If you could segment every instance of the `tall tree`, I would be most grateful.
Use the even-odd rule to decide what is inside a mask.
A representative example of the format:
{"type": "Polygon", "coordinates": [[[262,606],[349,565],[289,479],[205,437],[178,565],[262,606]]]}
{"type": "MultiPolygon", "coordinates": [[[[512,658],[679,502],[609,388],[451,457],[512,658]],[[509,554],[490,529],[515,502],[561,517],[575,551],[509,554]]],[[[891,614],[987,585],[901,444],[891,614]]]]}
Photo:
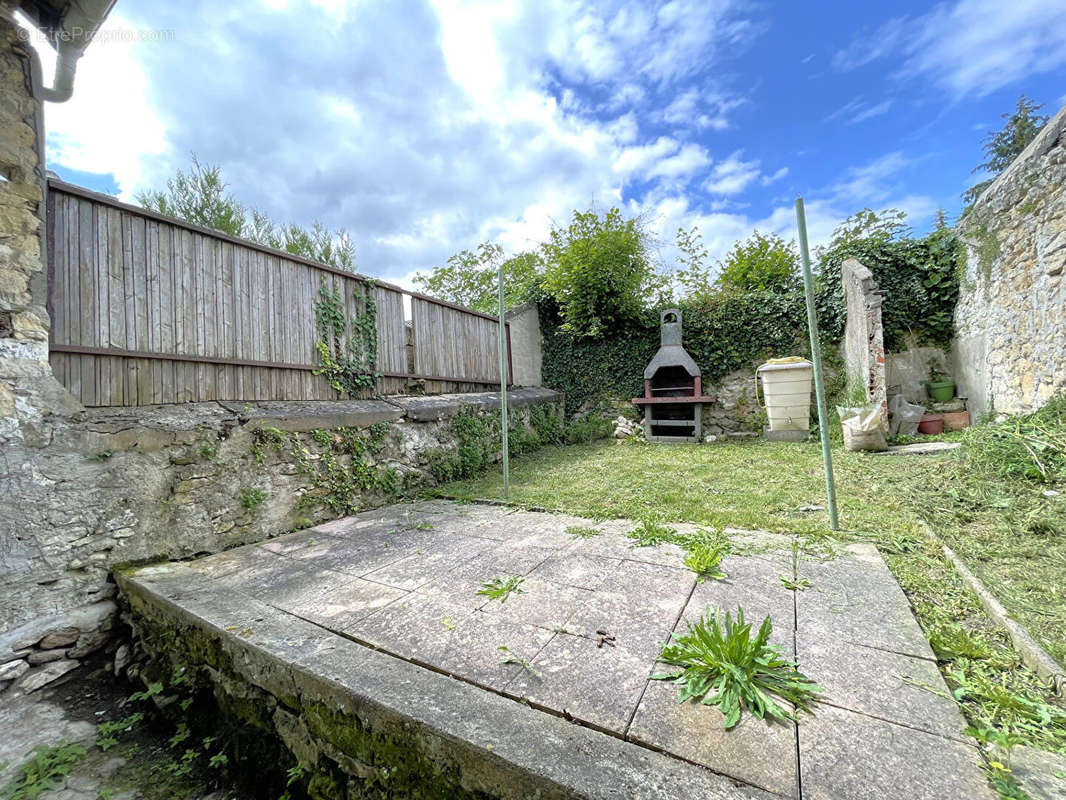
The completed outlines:
{"type": "Polygon", "coordinates": [[[982,144],[982,149],[987,160],[973,169],[971,173],[989,173],[991,177],[975,185],[964,192],[962,196],[967,203],[973,203],[1001,172],[1007,168],[1036,136],[1048,121],[1048,116],[1035,113],[1044,107],[1028,99],[1025,95],[1020,95],[1014,113],[1005,113],[1000,116],[1007,121],[999,131],[988,133],[982,144]]]}
{"type": "Polygon", "coordinates": [[[498,307],[498,270],[502,260],[504,275],[504,306],[510,308],[524,301],[532,289],[539,285],[543,271],[542,262],[536,253],[525,252],[503,261],[503,250],[499,245],[485,242],[479,245],[475,251],[463,250],[450,257],[445,265],[436,267],[428,273],[418,273],[413,280],[417,287],[428,294],[487,313],[496,314],[498,307]]]}
{"type": "Polygon", "coordinates": [[[594,210],[575,211],[568,227],[553,225],[549,240],[540,247],[546,267],[544,285],[559,305],[564,321],[563,328],[577,336],[600,337],[610,334],[638,317],[651,296],[663,294],[666,282],[652,267],[644,221],[640,218],[625,219],[619,209],[613,208],[601,215],[594,210]]]}
{"type": "Polygon", "coordinates": [[[137,194],[136,201],[145,208],[232,236],[245,239],[304,258],[351,271],[355,271],[355,248],[350,236],[344,229],[332,231],[317,221],[309,229],[295,224],[280,226],[260,211],[246,208],[229,190],[218,165],[203,165],[194,154],[189,172],[178,169],[174,177],[168,179],[166,191],[152,190],[137,194]]]}
{"type": "Polygon", "coordinates": [[[746,241],[737,241],[721,262],[718,283],[720,288],[744,291],[786,291],[798,287],[798,250],[794,241],[786,241],[776,234],[763,235],[756,229],[746,241]]]}

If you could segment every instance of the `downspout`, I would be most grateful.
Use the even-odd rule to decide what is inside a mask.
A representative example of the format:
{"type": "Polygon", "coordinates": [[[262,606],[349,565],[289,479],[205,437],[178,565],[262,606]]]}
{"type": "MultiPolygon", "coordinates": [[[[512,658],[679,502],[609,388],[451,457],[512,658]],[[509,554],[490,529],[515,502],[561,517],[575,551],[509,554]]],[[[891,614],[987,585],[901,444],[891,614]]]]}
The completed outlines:
{"type": "Polygon", "coordinates": [[[68,101],[73,93],[75,75],[78,61],[84,53],[96,32],[108,15],[116,0],[72,0],[63,16],[61,28],[52,32],[52,38],[57,50],[55,75],[52,87],[40,87],[39,98],[46,102],[60,103],[68,101]]]}

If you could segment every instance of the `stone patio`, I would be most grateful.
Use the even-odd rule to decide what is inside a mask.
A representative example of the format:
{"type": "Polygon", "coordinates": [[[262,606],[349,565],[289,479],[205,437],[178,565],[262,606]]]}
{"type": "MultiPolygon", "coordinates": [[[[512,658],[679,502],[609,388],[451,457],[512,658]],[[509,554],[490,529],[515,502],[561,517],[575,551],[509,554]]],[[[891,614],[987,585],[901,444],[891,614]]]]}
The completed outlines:
{"type": "Polygon", "coordinates": [[[431,501],[391,506],[191,562],[141,568],[119,578],[136,615],[163,614],[211,632],[238,664],[258,663],[240,675],[276,696],[279,670],[308,693],[341,688],[356,709],[373,703],[371,718],[422,732],[447,748],[466,784],[499,796],[689,797],[890,798],[992,798],[976,749],[962,734],[965,723],[948,693],[927,643],[902,592],[874,547],[854,544],[828,561],[800,560],[797,575],[811,584],[801,592],[785,588],[780,577],[794,575],[789,537],[731,531],[740,552],[722,562],[729,579],[698,583],[675,545],[639,548],[625,534],[633,524],[620,520],[598,523],[562,515],[431,501]],[[676,686],[650,680],[662,642],[709,609],[738,607],[756,624],[768,613],[774,622],[774,640],[826,692],[815,713],[794,724],[769,724],[746,715],[733,731],[725,731],[717,708],[676,701],[676,686]],[[502,602],[477,593],[484,581],[522,575],[521,590],[502,602]],[[569,526],[596,526],[603,534],[582,539],[565,532],[569,526]],[[491,777],[496,769],[525,776],[520,780],[491,777]],[[432,713],[416,704],[432,695],[432,713]],[[602,631],[613,637],[613,646],[601,644],[602,631]],[[488,735],[482,720],[498,721],[488,735]]]}

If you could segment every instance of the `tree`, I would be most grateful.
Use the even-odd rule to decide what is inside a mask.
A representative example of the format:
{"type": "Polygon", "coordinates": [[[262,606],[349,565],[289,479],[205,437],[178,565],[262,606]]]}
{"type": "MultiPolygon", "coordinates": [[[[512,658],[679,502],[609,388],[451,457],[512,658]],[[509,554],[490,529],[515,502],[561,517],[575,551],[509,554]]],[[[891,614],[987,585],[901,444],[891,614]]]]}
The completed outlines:
{"type": "Polygon", "coordinates": [[[194,154],[189,172],[177,170],[175,176],[167,181],[167,191],[146,191],[137,195],[136,200],[142,207],[235,237],[242,238],[304,258],[351,271],[355,271],[355,250],[350,235],[343,229],[332,231],[317,221],[308,229],[295,224],[280,227],[258,210],[249,210],[228,190],[218,165],[203,165],[194,154]]]}
{"type": "MultiPolygon", "coordinates": [[[[437,267],[428,273],[418,273],[413,282],[425,293],[493,315],[498,309],[498,272],[504,253],[499,244],[481,243],[475,252],[463,250],[450,257],[446,265],[437,267]]],[[[505,307],[510,308],[525,301],[531,291],[539,285],[543,271],[543,266],[537,253],[525,252],[503,262],[505,307]]]]}
{"type": "Polygon", "coordinates": [[[763,235],[756,229],[747,240],[735,243],[720,264],[720,273],[717,282],[720,288],[744,291],[788,291],[798,287],[798,250],[794,241],[786,241],[776,234],[763,235]]]}
{"type": "Polygon", "coordinates": [[[247,214],[242,204],[231,194],[227,192],[227,185],[222,178],[220,166],[214,165],[202,165],[193,154],[192,167],[188,173],[179,169],[173,178],[167,180],[167,191],[146,191],[137,195],[136,200],[141,206],[168,216],[174,217],[236,237],[244,235],[247,219],[247,214]]]}
{"type": "Polygon", "coordinates": [[[676,245],[679,252],[678,259],[679,265],[675,272],[675,279],[681,290],[681,296],[688,298],[707,296],[712,290],[712,266],[708,263],[709,255],[703,244],[702,235],[695,224],[689,231],[679,227],[676,236],[676,245]]]}
{"type": "Polygon", "coordinates": [[[612,208],[601,217],[595,210],[575,211],[568,227],[553,226],[549,241],[541,245],[541,255],[546,267],[544,286],[557,302],[564,321],[563,328],[580,337],[598,337],[606,335],[637,319],[645,306],[645,297],[663,290],[666,282],[651,268],[644,222],[639,218],[624,219],[618,208],[612,208]]]}
{"type": "Polygon", "coordinates": [[[987,160],[971,170],[971,174],[988,173],[992,177],[977,184],[964,192],[962,196],[967,203],[973,203],[994,180],[1001,173],[1013,162],[1036,136],[1048,121],[1048,116],[1035,113],[1044,107],[1031,101],[1024,95],[1020,95],[1014,113],[1000,115],[1007,121],[1001,130],[987,134],[981,146],[987,160]]]}

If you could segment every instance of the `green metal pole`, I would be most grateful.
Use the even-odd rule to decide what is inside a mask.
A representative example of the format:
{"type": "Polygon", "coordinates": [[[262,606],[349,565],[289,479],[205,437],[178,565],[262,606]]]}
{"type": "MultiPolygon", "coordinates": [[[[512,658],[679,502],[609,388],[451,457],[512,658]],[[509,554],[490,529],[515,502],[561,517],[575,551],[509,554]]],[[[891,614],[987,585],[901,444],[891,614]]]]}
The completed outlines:
{"type": "Polygon", "coordinates": [[[501,263],[498,272],[499,326],[499,359],[501,390],[501,417],[503,481],[504,499],[509,500],[509,462],[507,388],[508,381],[506,351],[506,337],[503,276],[503,264],[501,263]]]}
{"type": "Polygon", "coordinates": [[[831,453],[830,448],[825,395],[822,374],[821,354],[807,236],[803,198],[798,196],[795,203],[808,324],[813,365],[820,438],[824,465],[830,526],[830,530],[839,530],[839,524],[831,453]]]}

